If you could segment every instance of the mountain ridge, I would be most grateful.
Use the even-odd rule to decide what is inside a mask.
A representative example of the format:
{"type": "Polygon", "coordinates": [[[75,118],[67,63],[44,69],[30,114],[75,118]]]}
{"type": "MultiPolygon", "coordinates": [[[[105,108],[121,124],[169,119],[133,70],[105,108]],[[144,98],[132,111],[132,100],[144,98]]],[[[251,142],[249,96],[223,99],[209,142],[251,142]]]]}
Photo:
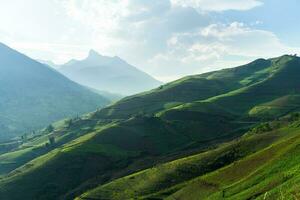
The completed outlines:
{"type": "Polygon", "coordinates": [[[111,57],[101,55],[97,52],[93,50],[90,50],[88,55],[85,59],[81,60],[72,60],[63,65],[58,69],[59,71],[75,81],[95,89],[102,90],[114,93],[125,95],[141,92],[145,90],[151,89],[156,87],[163,83],[153,78],[148,74],[129,64],[125,61],[117,56],[111,57]]]}
{"type": "Polygon", "coordinates": [[[46,65],[44,65],[29,57],[16,51],[2,43],[0,46],[0,80],[1,84],[0,89],[1,93],[0,102],[0,118],[2,119],[0,123],[2,128],[0,135],[4,137],[4,132],[20,135],[28,131],[32,131],[38,128],[41,128],[53,122],[66,117],[91,111],[99,106],[104,106],[110,102],[104,98],[90,91],[84,87],[68,79],[53,69],[46,65]]]}

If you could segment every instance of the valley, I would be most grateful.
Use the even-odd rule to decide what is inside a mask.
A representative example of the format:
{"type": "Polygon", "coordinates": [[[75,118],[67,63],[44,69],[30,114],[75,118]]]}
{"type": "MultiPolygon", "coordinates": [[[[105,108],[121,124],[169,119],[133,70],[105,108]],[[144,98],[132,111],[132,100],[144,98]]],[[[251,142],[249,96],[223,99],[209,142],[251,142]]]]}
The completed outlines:
{"type": "MultiPolygon", "coordinates": [[[[0,160],[1,165],[0,198],[5,199],[92,199],[200,199],[220,199],[224,198],[235,199],[263,198],[268,195],[270,199],[288,185],[297,181],[297,168],[293,156],[297,150],[299,134],[299,107],[300,57],[285,55],[274,59],[259,59],[243,66],[186,77],[146,92],[124,98],[106,107],[82,116],[58,123],[53,130],[31,139],[14,150],[1,155],[0,160]],[[281,168],[282,176],[277,177],[272,174],[281,168]],[[264,182],[260,182],[266,175],[271,177],[264,182]],[[51,144],[50,137],[53,137],[55,142],[51,144]]],[[[298,194],[296,189],[284,189],[283,194],[288,197],[298,194]]]]}

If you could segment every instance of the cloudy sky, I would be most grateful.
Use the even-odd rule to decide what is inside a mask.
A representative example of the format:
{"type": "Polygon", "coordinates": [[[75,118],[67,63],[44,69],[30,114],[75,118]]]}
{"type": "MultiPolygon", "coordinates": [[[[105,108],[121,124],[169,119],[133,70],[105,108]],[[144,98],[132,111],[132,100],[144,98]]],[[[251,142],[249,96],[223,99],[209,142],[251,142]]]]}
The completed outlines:
{"type": "Polygon", "coordinates": [[[85,57],[90,49],[94,49],[101,54],[111,56],[118,56],[163,81],[169,81],[185,75],[200,73],[217,69],[236,66],[261,57],[267,58],[285,54],[300,53],[300,27],[298,22],[300,18],[300,0],[158,0],[25,0],[0,0],[0,41],[36,59],[51,60],[57,63],[63,63],[72,58],[80,59],[85,57]]]}

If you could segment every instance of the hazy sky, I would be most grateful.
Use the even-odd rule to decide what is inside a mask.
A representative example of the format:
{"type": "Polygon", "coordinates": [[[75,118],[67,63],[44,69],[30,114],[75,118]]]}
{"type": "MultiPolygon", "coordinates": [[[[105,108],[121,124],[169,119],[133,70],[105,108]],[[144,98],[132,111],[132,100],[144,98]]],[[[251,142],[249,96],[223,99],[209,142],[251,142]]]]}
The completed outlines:
{"type": "Polygon", "coordinates": [[[57,63],[63,63],[72,58],[81,58],[85,57],[89,49],[93,48],[102,54],[112,56],[116,55],[156,77],[164,81],[171,80],[184,75],[199,73],[226,67],[232,67],[252,60],[261,57],[267,58],[289,53],[300,53],[300,28],[299,24],[300,14],[300,0],[182,0],[0,0],[0,41],[34,58],[47,60],[51,60],[57,63]]]}

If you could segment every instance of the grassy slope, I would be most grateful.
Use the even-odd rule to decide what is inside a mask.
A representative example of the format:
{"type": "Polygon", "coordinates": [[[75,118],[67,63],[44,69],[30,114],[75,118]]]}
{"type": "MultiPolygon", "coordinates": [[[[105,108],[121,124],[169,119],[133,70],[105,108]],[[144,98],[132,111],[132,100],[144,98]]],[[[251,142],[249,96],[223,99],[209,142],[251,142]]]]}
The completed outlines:
{"type": "MultiPolygon", "coordinates": [[[[256,188],[244,196],[235,196],[236,189],[230,184],[237,183],[233,185],[241,190],[238,191],[243,192],[245,188],[239,188],[240,184],[239,181],[248,180],[243,178],[249,176],[262,166],[271,166],[275,162],[282,162],[282,164],[295,164],[292,158],[286,161],[281,161],[281,155],[287,156],[284,153],[293,148],[300,142],[300,128],[298,127],[299,121],[288,125],[285,123],[275,123],[277,128],[269,132],[265,132],[257,134],[247,134],[240,139],[224,144],[217,148],[203,153],[177,160],[142,171],[111,182],[87,192],[77,199],[128,199],[132,198],[145,199],[162,199],[168,197],[168,199],[204,199],[210,197],[214,199],[222,199],[223,191],[225,189],[227,195],[233,199],[245,199],[249,198],[249,193],[255,196],[256,192],[261,191],[256,188]],[[279,160],[273,160],[278,157],[279,160]]],[[[265,175],[261,178],[253,177],[253,180],[257,182],[270,175],[265,175]]],[[[252,187],[253,182],[247,183],[252,187]]]]}
{"type": "MultiPolygon", "coordinates": [[[[173,128],[172,124],[155,117],[140,117],[138,118],[133,118],[127,121],[117,123],[105,129],[100,126],[95,128],[93,132],[79,138],[80,142],[75,146],[73,141],[46,154],[10,173],[8,177],[4,177],[0,185],[3,190],[0,190],[0,194],[11,199],[19,199],[24,196],[22,192],[12,192],[25,190],[32,192],[27,192],[27,198],[44,198],[43,194],[52,198],[65,195],[69,192],[68,198],[91,187],[109,180],[153,165],[158,162],[175,157],[180,154],[193,147],[204,148],[218,141],[213,135],[209,136],[214,140],[210,143],[209,141],[198,143],[189,135],[185,135],[173,128]],[[46,193],[49,181],[51,184],[52,192],[46,193]],[[80,174],[80,177],[74,179],[74,174],[80,174]],[[93,137],[86,138],[86,136],[93,134],[93,137]]],[[[210,138],[207,135],[205,139],[210,138]]],[[[218,140],[224,140],[224,137],[218,140]]]]}
{"type": "Polygon", "coordinates": [[[87,116],[83,118],[72,119],[72,126],[67,126],[64,121],[59,121],[55,127],[55,131],[51,133],[41,134],[29,139],[12,150],[12,151],[4,153],[0,155],[0,177],[23,165],[31,160],[49,152],[55,148],[59,147],[83,135],[93,131],[97,125],[97,123],[101,125],[101,122],[89,119],[91,118],[87,116]],[[55,144],[51,146],[45,146],[49,141],[49,136],[55,136],[55,144]]]}
{"type": "Polygon", "coordinates": [[[281,196],[282,199],[295,199],[295,196],[299,197],[299,192],[297,188],[299,185],[299,157],[296,155],[299,154],[300,134],[299,128],[294,129],[290,127],[285,129],[285,133],[293,132],[292,137],[285,138],[267,148],[230,165],[214,172],[198,178],[188,183],[185,183],[185,187],[173,195],[174,198],[179,199],[220,199],[224,198],[233,199],[250,199],[254,198],[261,199],[275,199],[281,196]]]}
{"type": "MultiPolygon", "coordinates": [[[[96,146],[88,145],[86,149],[82,144],[87,141],[88,141],[96,135],[97,131],[80,137],[67,144],[53,150],[48,153],[33,160],[12,172],[0,182],[6,186],[4,187],[0,186],[0,199],[37,199],[35,198],[43,199],[51,199],[56,198],[61,191],[67,191],[74,183],[83,181],[84,176],[94,176],[95,170],[92,169],[96,167],[92,165],[96,165],[100,168],[105,168],[104,163],[108,163],[108,160],[103,156],[97,156],[97,153],[102,153],[101,148],[92,148],[96,146]],[[74,174],[78,174],[79,171],[82,176],[75,177],[74,174]],[[82,152],[82,157],[77,156],[82,152]],[[86,156],[86,154],[90,154],[90,156],[86,156]],[[94,164],[95,161],[98,164],[94,164]]],[[[107,152],[103,149],[104,154],[107,152]]],[[[103,127],[100,129],[104,129],[107,127],[103,127]]]]}
{"type": "Polygon", "coordinates": [[[249,115],[255,117],[270,119],[270,118],[279,117],[284,115],[287,113],[292,112],[299,111],[300,107],[300,95],[287,95],[274,100],[270,102],[266,103],[256,106],[249,111],[249,115]]]}
{"type": "MultiPolygon", "coordinates": [[[[169,120],[177,120],[181,113],[192,112],[200,110],[198,116],[202,114],[201,110],[205,109],[206,105],[214,106],[243,118],[248,117],[251,110],[257,106],[269,102],[287,95],[295,95],[300,94],[300,90],[298,86],[300,83],[300,59],[292,56],[284,56],[282,57],[271,60],[272,64],[269,68],[262,70],[266,76],[254,83],[230,92],[220,95],[204,100],[181,105],[164,111],[161,116],[169,120]]],[[[247,78],[241,81],[245,82],[247,78]]]]}
{"type": "MultiPolygon", "coordinates": [[[[190,124],[191,122],[200,121],[206,124],[213,124],[213,122],[221,122],[219,124],[226,122],[228,117],[236,114],[242,117],[247,117],[249,111],[255,106],[279,98],[285,98],[281,96],[292,94],[299,94],[299,87],[298,89],[299,81],[299,59],[291,56],[284,56],[282,57],[271,60],[272,66],[266,69],[260,71],[250,77],[241,80],[242,83],[246,83],[245,87],[239,89],[204,101],[189,103],[159,113],[158,116],[161,116],[165,119],[178,122],[181,122],[187,126],[183,129],[188,131],[189,129],[193,131],[197,130],[201,132],[201,127],[209,128],[204,131],[212,130],[207,125],[201,126],[196,126],[195,129],[190,124]],[[257,82],[251,82],[253,76],[256,78],[257,82]],[[226,118],[218,119],[220,116],[226,118]],[[212,119],[208,118],[213,115],[212,119]]],[[[289,105],[293,102],[294,106],[297,101],[297,95],[293,95],[287,103],[289,105]]],[[[288,112],[282,112],[273,118],[286,114],[288,112]]]]}
{"type": "Polygon", "coordinates": [[[202,100],[229,92],[229,91],[240,88],[247,85],[252,84],[264,78],[270,74],[267,70],[272,64],[270,60],[259,59],[249,64],[235,68],[222,70],[199,75],[189,76],[167,84],[153,90],[125,98],[111,106],[101,110],[97,114],[99,118],[127,118],[137,114],[152,114],[168,108],[176,106],[181,104],[198,100],[202,100]]]}

